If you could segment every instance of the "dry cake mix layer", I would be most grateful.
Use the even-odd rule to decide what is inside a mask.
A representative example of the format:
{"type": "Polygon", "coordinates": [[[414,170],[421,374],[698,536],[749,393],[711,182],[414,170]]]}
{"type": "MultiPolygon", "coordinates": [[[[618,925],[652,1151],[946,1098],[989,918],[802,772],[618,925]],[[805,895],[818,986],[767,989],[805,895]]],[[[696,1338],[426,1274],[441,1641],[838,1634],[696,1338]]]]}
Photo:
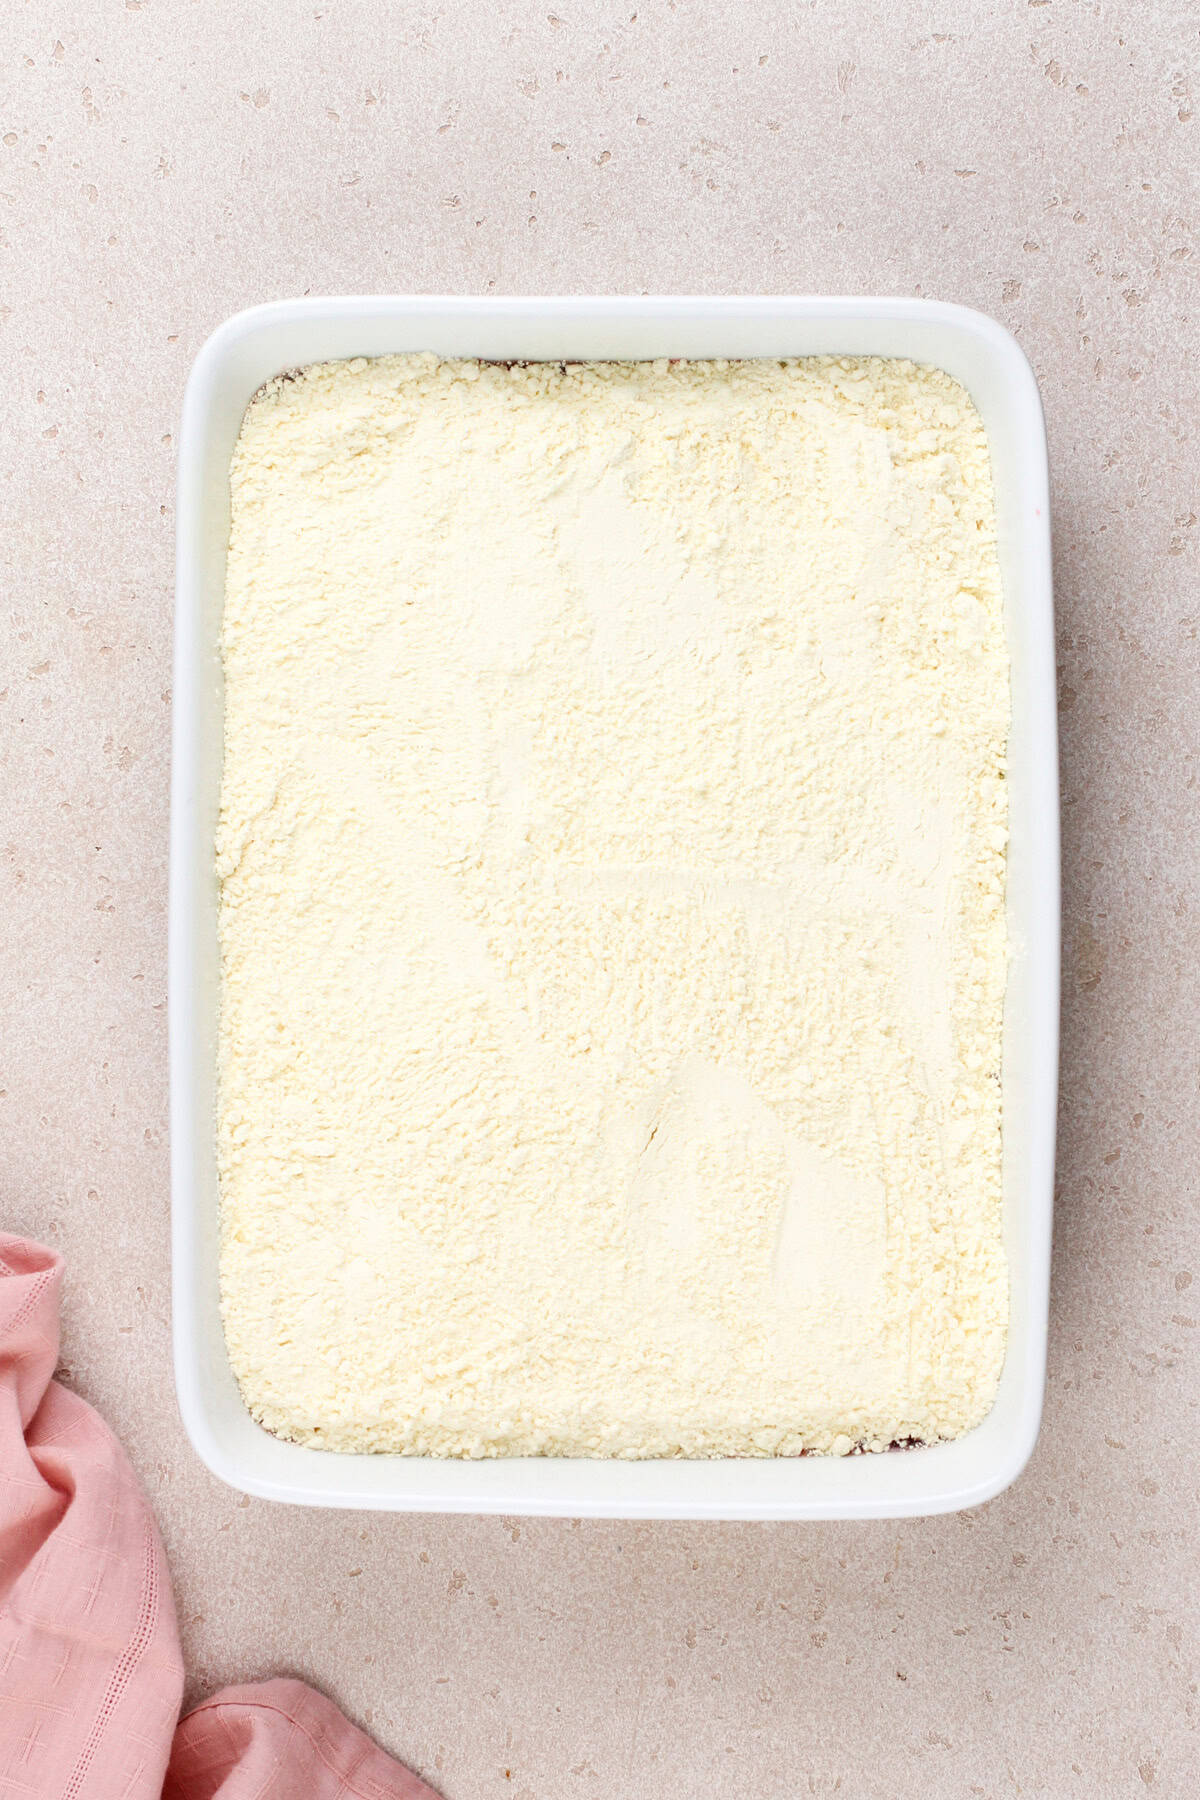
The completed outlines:
{"type": "Polygon", "coordinates": [[[714,1456],[834,1452],[959,1435],[989,1410],[1003,1357],[1008,1294],[1001,1235],[999,1058],[1006,947],[1003,910],[1008,692],[988,451],[980,420],[960,386],[936,370],[886,360],[501,366],[400,356],[315,367],[266,387],[248,410],[232,468],[233,513],[225,614],[226,745],[218,852],[222,970],[219,1132],[224,1320],[234,1369],[253,1415],[282,1436],[318,1446],[445,1455],[714,1456]]]}

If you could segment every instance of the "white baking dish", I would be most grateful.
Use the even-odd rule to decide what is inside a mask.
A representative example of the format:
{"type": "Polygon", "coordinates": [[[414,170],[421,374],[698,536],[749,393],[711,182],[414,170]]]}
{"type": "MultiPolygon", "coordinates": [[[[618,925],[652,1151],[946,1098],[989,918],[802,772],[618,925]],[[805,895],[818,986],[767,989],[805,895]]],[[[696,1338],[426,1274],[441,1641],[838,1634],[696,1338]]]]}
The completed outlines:
{"type": "Polygon", "coordinates": [[[367,1508],[635,1517],[802,1519],[920,1515],[972,1506],[999,1492],[1019,1474],[1034,1445],[1041,1416],[1048,1301],[1057,1070],[1059,911],[1057,753],[1047,460],[1043,418],[1033,373],[1012,336],[983,314],[921,300],[877,298],[364,298],[304,299],[258,307],[230,319],[203,345],[188,382],[180,437],[170,897],[170,1032],[175,1368],[181,1412],[193,1445],[213,1472],[248,1493],[290,1502],[367,1508]],[[1011,951],[1003,1052],[1004,1182],[1012,1299],[1007,1357],[995,1407],[976,1429],[953,1444],[847,1458],[627,1462],[555,1459],[447,1460],[329,1453],[279,1441],[256,1424],[242,1403],[226,1354],[219,1308],[217,1179],[214,1124],[218,995],[217,896],[213,851],[222,758],[222,686],[218,647],[229,517],[228,466],[246,404],[258,385],[281,370],[315,361],[418,350],[485,358],[530,360],[879,354],[938,364],[966,385],[985,420],[993,460],[1012,677],[1008,905],[1011,951]]]}

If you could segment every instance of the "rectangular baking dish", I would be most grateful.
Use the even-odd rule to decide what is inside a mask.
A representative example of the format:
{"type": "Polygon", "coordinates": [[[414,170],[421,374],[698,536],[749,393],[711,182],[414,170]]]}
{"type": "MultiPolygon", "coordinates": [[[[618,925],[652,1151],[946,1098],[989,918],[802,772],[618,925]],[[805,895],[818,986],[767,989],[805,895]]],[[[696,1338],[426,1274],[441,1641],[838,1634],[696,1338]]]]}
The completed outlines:
{"type": "Polygon", "coordinates": [[[179,449],[169,945],[174,1351],[179,1406],[194,1448],[213,1472],[246,1493],[296,1503],[360,1508],[640,1518],[819,1519],[933,1514],[979,1504],[1012,1483],[1031,1453],[1041,1420],[1047,1324],[1058,1051],[1059,879],[1056,703],[1046,440],[1038,387],[1014,338],[992,319],[961,307],[903,298],[507,298],[353,297],[274,302],[231,317],[200,349],[186,390],[179,449]],[[978,1427],[955,1443],[846,1458],[608,1461],[523,1458],[469,1461],[330,1453],[276,1440],[247,1413],[227,1360],[219,1306],[215,1100],[218,999],[217,888],[213,852],[222,763],[222,684],[218,645],[229,521],[229,463],[245,407],[258,386],[281,370],[317,361],[423,350],[473,358],[546,360],[877,355],[936,364],[964,383],[988,430],[994,474],[1012,689],[1007,905],[1011,955],[1003,1040],[1003,1173],[1012,1310],[1006,1360],[994,1409],[978,1427]]]}

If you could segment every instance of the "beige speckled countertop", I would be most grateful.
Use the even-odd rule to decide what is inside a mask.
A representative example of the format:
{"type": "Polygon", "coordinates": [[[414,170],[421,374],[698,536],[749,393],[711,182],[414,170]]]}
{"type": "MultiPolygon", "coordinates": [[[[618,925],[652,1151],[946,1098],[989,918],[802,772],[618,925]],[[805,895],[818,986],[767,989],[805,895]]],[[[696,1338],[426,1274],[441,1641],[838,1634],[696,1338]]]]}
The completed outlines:
{"type": "Polygon", "coordinates": [[[822,0],[533,5],[389,0],[75,0],[0,13],[0,452],[2,525],[0,1186],[4,1224],[56,1242],[68,1255],[65,1365],[122,1435],[159,1511],[173,1567],[195,1695],[225,1680],[290,1669],[311,1678],[455,1800],[843,1794],[849,1800],[1191,1793],[1197,1699],[1197,1109],[1198,621],[1200,14],[1190,0],[822,0]],[[1064,796],[1066,925],[1060,1178],[1048,1407],[1040,1449],[1017,1487],[977,1513],[898,1526],[644,1526],[315,1514],[240,1499],[207,1476],[180,1433],[168,1359],[165,912],[174,435],[186,368],[207,331],[237,307],[304,291],[917,292],[983,307],[1016,330],[1043,384],[1054,469],[1064,796]]]}

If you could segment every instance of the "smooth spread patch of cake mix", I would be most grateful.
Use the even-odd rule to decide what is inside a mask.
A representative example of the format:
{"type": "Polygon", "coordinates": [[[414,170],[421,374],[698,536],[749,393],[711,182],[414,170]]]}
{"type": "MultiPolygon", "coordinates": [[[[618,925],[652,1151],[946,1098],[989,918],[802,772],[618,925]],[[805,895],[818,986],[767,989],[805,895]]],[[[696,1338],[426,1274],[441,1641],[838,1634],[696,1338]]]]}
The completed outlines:
{"type": "Polygon", "coordinates": [[[989,1410],[1004,1352],[1008,1294],[1001,1233],[999,1065],[1005,954],[1007,672],[987,442],[972,403],[941,371],[883,360],[498,366],[417,356],[319,366],[268,386],[249,407],[232,468],[232,529],[223,638],[227,733],[219,850],[222,970],[219,1137],[224,1315],[231,1358],[251,1412],[273,1431],[311,1445],[438,1455],[693,1456],[835,1453],[959,1435],[989,1410]]]}

